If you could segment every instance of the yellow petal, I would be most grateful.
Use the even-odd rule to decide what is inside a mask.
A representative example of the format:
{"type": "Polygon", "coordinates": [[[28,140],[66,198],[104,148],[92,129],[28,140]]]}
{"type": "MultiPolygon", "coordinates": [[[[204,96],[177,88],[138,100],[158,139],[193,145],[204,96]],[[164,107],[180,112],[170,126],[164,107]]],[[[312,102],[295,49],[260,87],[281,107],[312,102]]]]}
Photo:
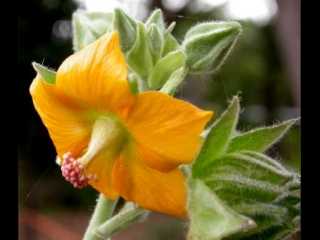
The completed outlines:
{"type": "Polygon", "coordinates": [[[196,157],[201,143],[201,139],[200,135],[213,113],[209,111],[204,111],[189,103],[159,92],[150,91],[139,94],[136,103],[129,114],[127,124],[130,132],[138,143],[144,147],[150,157],[144,159],[146,164],[161,171],[167,171],[172,169],[183,163],[190,163],[196,157]]]}
{"type": "Polygon", "coordinates": [[[186,217],[186,188],[183,174],[177,169],[165,173],[151,168],[144,164],[143,150],[135,147],[134,151],[130,150],[123,153],[119,159],[115,163],[112,173],[112,186],[118,191],[120,195],[128,201],[133,201],[143,208],[162,213],[182,218],[186,217]]]}
{"type": "Polygon", "coordinates": [[[57,152],[60,157],[65,153],[70,151],[77,156],[86,146],[90,136],[90,123],[84,118],[85,108],[77,104],[72,100],[59,92],[54,85],[50,85],[43,81],[39,75],[38,75],[33,81],[30,87],[30,91],[34,105],[44,124],[47,128],[56,148],[57,152]]]}
{"type": "Polygon", "coordinates": [[[120,48],[119,36],[117,32],[113,32],[104,35],[91,44],[67,58],[58,69],[57,74],[56,86],[67,95],[79,100],[93,107],[98,110],[104,110],[113,111],[121,114],[124,111],[131,105],[134,98],[130,91],[129,85],[127,81],[127,67],[124,56],[120,48]]]}
{"type": "Polygon", "coordinates": [[[115,161],[116,156],[115,156],[108,151],[108,149],[105,149],[105,151],[100,152],[95,158],[91,160],[89,164],[85,169],[86,175],[91,174],[92,176],[96,175],[96,180],[93,180],[89,182],[91,186],[95,188],[98,191],[102,193],[106,196],[111,199],[116,199],[114,198],[118,197],[118,192],[112,187],[111,182],[111,177],[113,165],[115,161]]]}

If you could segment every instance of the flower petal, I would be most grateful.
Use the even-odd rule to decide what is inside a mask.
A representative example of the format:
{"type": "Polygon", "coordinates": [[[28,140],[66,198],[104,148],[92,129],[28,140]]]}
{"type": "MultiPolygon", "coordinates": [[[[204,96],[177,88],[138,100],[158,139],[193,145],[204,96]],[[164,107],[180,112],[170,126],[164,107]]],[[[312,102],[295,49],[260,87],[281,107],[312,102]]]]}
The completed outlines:
{"type": "Polygon", "coordinates": [[[102,193],[106,196],[111,199],[116,199],[114,198],[118,197],[118,192],[112,187],[111,183],[111,179],[112,169],[116,158],[117,157],[112,154],[112,152],[107,149],[105,149],[105,151],[100,152],[95,158],[91,160],[89,164],[85,169],[86,175],[91,174],[93,177],[94,175],[98,178],[89,182],[91,186],[95,188],[98,191],[102,193]]]}
{"type": "Polygon", "coordinates": [[[63,154],[67,152],[71,152],[76,155],[80,154],[80,153],[86,145],[90,137],[90,125],[89,120],[86,120],[85,115],[85,108],[77,104],[69,98],[60,93],[56,88],[55,85],[48,84],[41,79],[40,75],[38,75],[33,81],[30,87],[30,91],[34,105],[42,120],[49,132],[50,136],[53,141],[59,156],[62,157],[63,154]]]}
{"type": "Polygon", "coordinates": [[[67,95],[80,100],[85,103],[96,108],[98,110],[109,110],[117,112],[126,111],[128,107],[132,104],[134,97],[131,93],[127,79],[127,67],[124,56],[120,47],[119,36],[117,32],[113,32],[111,33],[107,33],[91,44],[67,58],[60,67],[57,72],[57,77],[56,86],[60,89],[67,95]]]}
{"type": "Polygon", "coordinates": [[[112,173],[112,186],[118,191],[120,195],[128,201],[133,201],[143,208],[175,216],[183,219],[186,215],[186,188],[183,175],[178,169],[173,170],[165,173],[151,168],[144,164],[143,154],[143,150],[135,147],[134,151],[130,149],[124,152],[118,160],[115,163],[112,173]]]}
{"type": "Polygon", "coordinates": [[[143,159],[149,166],[161,171],[167,171],[172,169],[183,163],[190,163],[195,157],[201,145],[201,139],[200,135],[206,124],[211,118],[213,113],[209,111],[204,111],[187,102],[180,100],[159,92],[152,91],[142,93],[138,95],[136,103],[129,114],[127,124],[130,131],[136,141],[145,148],[146,153],[151,157],[143,159]]]}

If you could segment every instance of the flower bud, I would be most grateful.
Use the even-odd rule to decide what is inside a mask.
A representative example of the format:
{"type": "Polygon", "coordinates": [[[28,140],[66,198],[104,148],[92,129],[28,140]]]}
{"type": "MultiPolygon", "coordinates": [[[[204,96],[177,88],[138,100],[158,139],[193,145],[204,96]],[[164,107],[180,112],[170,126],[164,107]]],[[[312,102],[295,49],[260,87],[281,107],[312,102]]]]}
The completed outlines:
{"type": "Polygon", "coordinates": [[[183,44],[187,57],[187,64],[190,69],[192,73],[212,72],[218,69],[222,64],[228,55],[233,46],[237,39],[241,31],[241,25],[237,22],[231,22],[213,22],[203,23],[195,26],[190,29],[186,34],[183,44]]]}
{"type": "Polygon", "coordinates": [[[73,30],[73,43],[74,51],[78,51],[89,44],[93,42],[105,33],[111,30],[111,26],[113,15],[112,13],[94,12],[86,12],[78,11],[73,14],[72,18],[73,30]]]}
{"type": "Polygon", "coordinates": [[[122,50],[126,53],[131,49],[136,39],[137,24],[135,20],[128,16],[123,10],[119,9],[115,9],[114,13],[113,26],[113,30],[115,30],[119,32],[121,45],[122,50]]]}
{"type": "Polygon", "coordinates": [[[182,67],[185,65],[186,55],[180,50],[169,53],[158,61],[152,71],[148,80],[148,84],[151,89],[157,89],[163,86],[167,81],[173,72],[182,67]]]}

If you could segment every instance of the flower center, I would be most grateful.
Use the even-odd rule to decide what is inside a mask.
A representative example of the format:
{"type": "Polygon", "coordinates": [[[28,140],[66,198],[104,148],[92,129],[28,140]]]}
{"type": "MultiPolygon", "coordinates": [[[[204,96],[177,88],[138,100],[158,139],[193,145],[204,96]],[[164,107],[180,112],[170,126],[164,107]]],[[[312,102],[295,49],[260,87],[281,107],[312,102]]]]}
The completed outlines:
{"type": "Polygon", "coordinates": [[[85,171],[86,166],[100,153],[107,151],[113,155],[119,154],[121,151],[129,136],[126,130],[119,120],[112,116],[104,116],[98,118],[94,123],[92,130],[90,141],[87,149],[83,155],[77,158],[70,152],[64,153],[61,166],[61,171],[64,178],[69,182],[76,188],[82,188],[88,185],[90,181],[98,180],[98,176],[94,174],[86,174],[85,171]]]}

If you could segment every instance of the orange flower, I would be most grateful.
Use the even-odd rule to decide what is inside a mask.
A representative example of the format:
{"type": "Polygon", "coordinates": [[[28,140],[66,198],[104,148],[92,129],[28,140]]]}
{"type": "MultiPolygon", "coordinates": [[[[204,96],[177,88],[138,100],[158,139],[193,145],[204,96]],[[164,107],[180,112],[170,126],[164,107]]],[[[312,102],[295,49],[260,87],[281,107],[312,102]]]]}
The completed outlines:
{"type": "Polygon", "coordinates": [[[134,95],[130,91],[127,79],[127,67],[124,56],[120,48],[118,32],[114,32],[103,36],[93,43],[66,59],[57,71],[55,84],[50,84],[44,81],[39,74],[32,83],[30,90],[35,107],[43,122],[47,128],[56,148],[58,156],[61,161],[63,175],[78,188],[87,182],[100,192],[112,199],[120,196],[129,201],[133,201],[144,208],[180,217],[184,217],[186,213],[186,188],[184,184],[184,177],[178,168],[179,164],[191,162],[198,152],[201,142],[200,134],[212,115],[212,112],[202,110],[186,102],[156,91],[148,91],[134,95]]]}

